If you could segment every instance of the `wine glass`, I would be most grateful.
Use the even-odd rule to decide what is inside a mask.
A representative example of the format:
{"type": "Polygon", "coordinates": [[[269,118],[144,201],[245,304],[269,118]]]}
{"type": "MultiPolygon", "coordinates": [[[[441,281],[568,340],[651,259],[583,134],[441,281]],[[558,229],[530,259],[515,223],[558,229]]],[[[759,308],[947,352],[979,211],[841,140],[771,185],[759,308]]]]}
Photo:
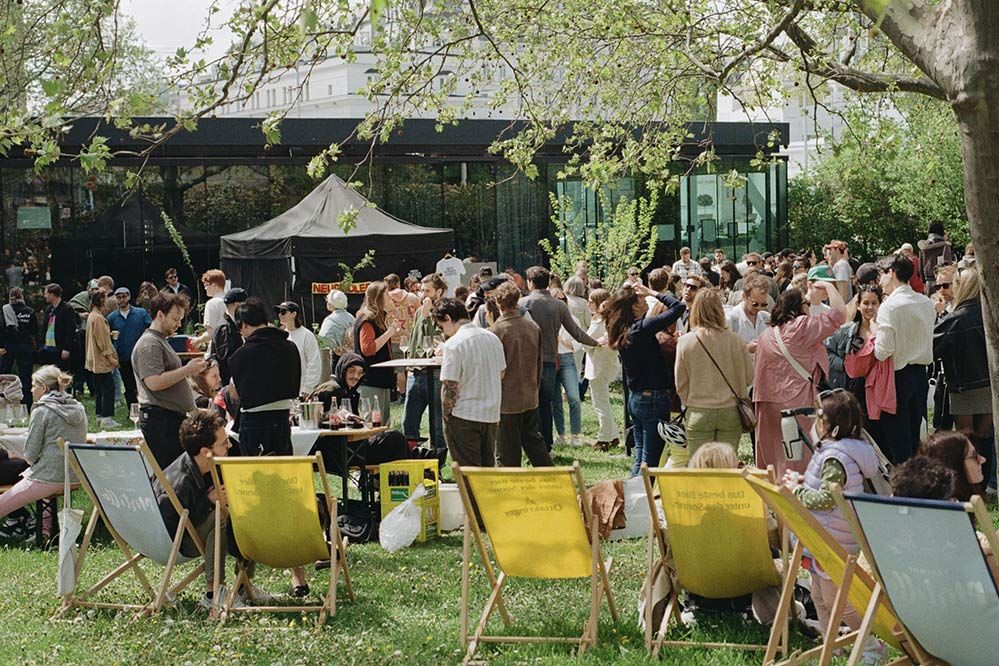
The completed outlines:
{"type": "Polygon", "coordinates": [[[361,398],[359,404],[359,412],[358,416],[360,416],[366,427],[371,427],[371,404],[369,398],[361,398]]]}
{"type": "Polygon", "coordinates": [[[138,429],[138,424],[141,417],[140,405],[137,403],[133,403],[129,405],[129,416],[130,420],[134,423],[135,428],[138,429]]]}
{"type": "Polygon", "coordinates": [[[15,424],[13,422],[13,417],[12,406],[8,403],[3,405],[2,414],[2,419],[4,423],[8,425],[8,427],[15,427],[15,424]]]}
{"type": "Polygon", "coordinates": [[[27,407],[23,404],[18,404],[14,406],[14,419],[18,427],[26,427],[28,424],[28,412],[27,407]]]}
{"type": "Polygon", "coordinates": [[[400,350],[404,356],[407,354],[410,348],[410,335],[403,331],[400,335],[400,339],[399,346],[400,350]]]}

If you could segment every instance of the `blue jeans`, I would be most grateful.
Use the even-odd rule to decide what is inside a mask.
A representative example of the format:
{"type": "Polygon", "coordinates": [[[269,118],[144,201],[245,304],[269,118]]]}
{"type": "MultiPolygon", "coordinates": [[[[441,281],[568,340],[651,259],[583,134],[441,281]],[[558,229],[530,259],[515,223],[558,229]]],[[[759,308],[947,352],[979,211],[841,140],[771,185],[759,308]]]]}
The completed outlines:
{"type": "Polygon", "coordinates": [[[553,405],[561,400],[555,363],[543,362],[541,377],[539,388],[539,404],[538,408],[540,432],[550,452],[553,444],[553,405]]]}
{"type": "MultiPolygon", "coordinates": [[[[408,374],[406,386],[406,396],[404,408],[403,433],[408,438],[415,439],[420,437],[420,430],[423,413],[427,408],[429,403],[427,392],[427,380],[425,372],[408,374]]],[[[438,434],[438,442],[431,442],[431,448],[444,448],[442,417],[440,402],[440,384],[435,376],[433,393],[435,417],[435,425],[432,431],[438,434]]]]}
{"type": "MultiPolygon", "coordinates": [[[[559,366],[557,372],[557,382],[565,391],[569,406],[571,434],[576,435],[580,434],[582,429],[581,416],[581,400],[579,386],[579,376],[573,353],[561,353],[559,357],[559,366]]],[[[558,396],[553,405],[553,415],[555,430],[561,436],[565,434],[564,412],[561,397],[561,393],[556,386],[558,396]]]]}
{"type": "Polygon", "coordinates": [[[650,467],[657,467],[665,444],[658,434],[658,424],[660,420],[668,419],[670,406],[670,391],[665,389],[645,391],[637,391],[629,394],[628,407],[633,426],[633,438],[635,446],[635,459],[632,470],[632,475],[637,475],[640,471],[641,462],[645,462],[650,467]]]}

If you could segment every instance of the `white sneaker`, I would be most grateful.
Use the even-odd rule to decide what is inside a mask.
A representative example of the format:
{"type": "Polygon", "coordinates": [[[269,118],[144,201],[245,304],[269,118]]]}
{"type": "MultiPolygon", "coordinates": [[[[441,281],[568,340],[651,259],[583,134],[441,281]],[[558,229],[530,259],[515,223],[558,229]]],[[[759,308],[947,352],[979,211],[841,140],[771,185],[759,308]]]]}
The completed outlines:
{"type": "Polygon", "coordinates": [[[570,446],[575,447],[581,447],[582,445],[580,438],[580,435],[576,434],[572,434],[570,438],[570,446]]]}
{"type": "Polygon", "coordinates": [[[566,439],[564,435],[557,435],[554,444],[557,446],[565,446],[566,444],[566,439]]]}
{"type": "MultiPolygon", "coordinates": [[[[204,610],[209,611],[216,607],[220,599],[222,600],[226,599],[229,593],[227,586],[223,585],[219,587],[217,596],[213,598],[208,598],[207,594],[202,597],[199,602],[199,606],[204,610]]],[[[242,608],[247,606],[241,595],[237,593],[233,600],[231,608],[242,608]]]]}
{"type": "Polygon", "coordinates": [[[241,596],[246,604],[251,603],[255,605],[272,605],[278,601],[279,597],[255,585],[251,584],[252,595],[248,595],[245,591],[241,596]]]}

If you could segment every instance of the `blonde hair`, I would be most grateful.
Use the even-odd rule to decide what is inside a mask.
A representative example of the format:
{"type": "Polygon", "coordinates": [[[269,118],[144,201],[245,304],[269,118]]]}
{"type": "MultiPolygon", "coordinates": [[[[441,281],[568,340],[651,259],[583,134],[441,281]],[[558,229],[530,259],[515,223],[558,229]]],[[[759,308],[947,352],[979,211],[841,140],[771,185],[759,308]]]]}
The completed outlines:
{"type": "Polygon", "coordinates": [[[692,304],[689,323],[691,328],[703,328],[711,330],[725,330],[727,327],[723,304],[721,296],[717,289],[707,289],[698,291],[692,304]]]}
{"type": "Polygon", "coordinates": [[[32,383],[40,385],[51,391],[61,391],[71,385],[72,381],[72,376],[63,372],[55,365],[47,365],[41,367],[32,374],[32,383]]]}
{"type": "Polygon", "coordinates": [[[704,444],[697,449],[691,457],[688,464],[688,468],[707,469],[736,469],[740,464],[735,450],[730,444],[721,442],[710,442],[704,444]]]}
{"type": "Polygon", "coordinates": [[[383,281],[373,281],[368,286],[365,292],[363,304],[357,314],[359,319],[370,322],[375,325],[378,329],[384,330],[387,328],[386,323],[386,313],[383,302],[384,293],[388,290],[387,284],[383,281]]]}
{"type": "Polygon", "coordinates": [[[981,293],[981,288],[978,269],[973,268],[961,270],[957,277],[957,288],[955,289],[954,302],[955,307],[966,301],[979,298],[981,293]]]}

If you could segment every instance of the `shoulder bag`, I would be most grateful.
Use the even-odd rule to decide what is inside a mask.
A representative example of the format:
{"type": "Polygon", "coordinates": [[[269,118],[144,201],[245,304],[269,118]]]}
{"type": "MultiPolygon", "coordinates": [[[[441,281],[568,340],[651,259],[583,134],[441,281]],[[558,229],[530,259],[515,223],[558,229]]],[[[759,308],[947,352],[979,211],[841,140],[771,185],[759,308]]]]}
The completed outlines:
{"type": "Polygon", "coordinates": [[[753,405],[748,398],[740,396],[734,389],[706,346],[704,344],[699,335],[695,335],[698,342],[722,377],[728,387],[736,399],[736,406],[744,433],[755,429],[757,421],[753,405]]]}

